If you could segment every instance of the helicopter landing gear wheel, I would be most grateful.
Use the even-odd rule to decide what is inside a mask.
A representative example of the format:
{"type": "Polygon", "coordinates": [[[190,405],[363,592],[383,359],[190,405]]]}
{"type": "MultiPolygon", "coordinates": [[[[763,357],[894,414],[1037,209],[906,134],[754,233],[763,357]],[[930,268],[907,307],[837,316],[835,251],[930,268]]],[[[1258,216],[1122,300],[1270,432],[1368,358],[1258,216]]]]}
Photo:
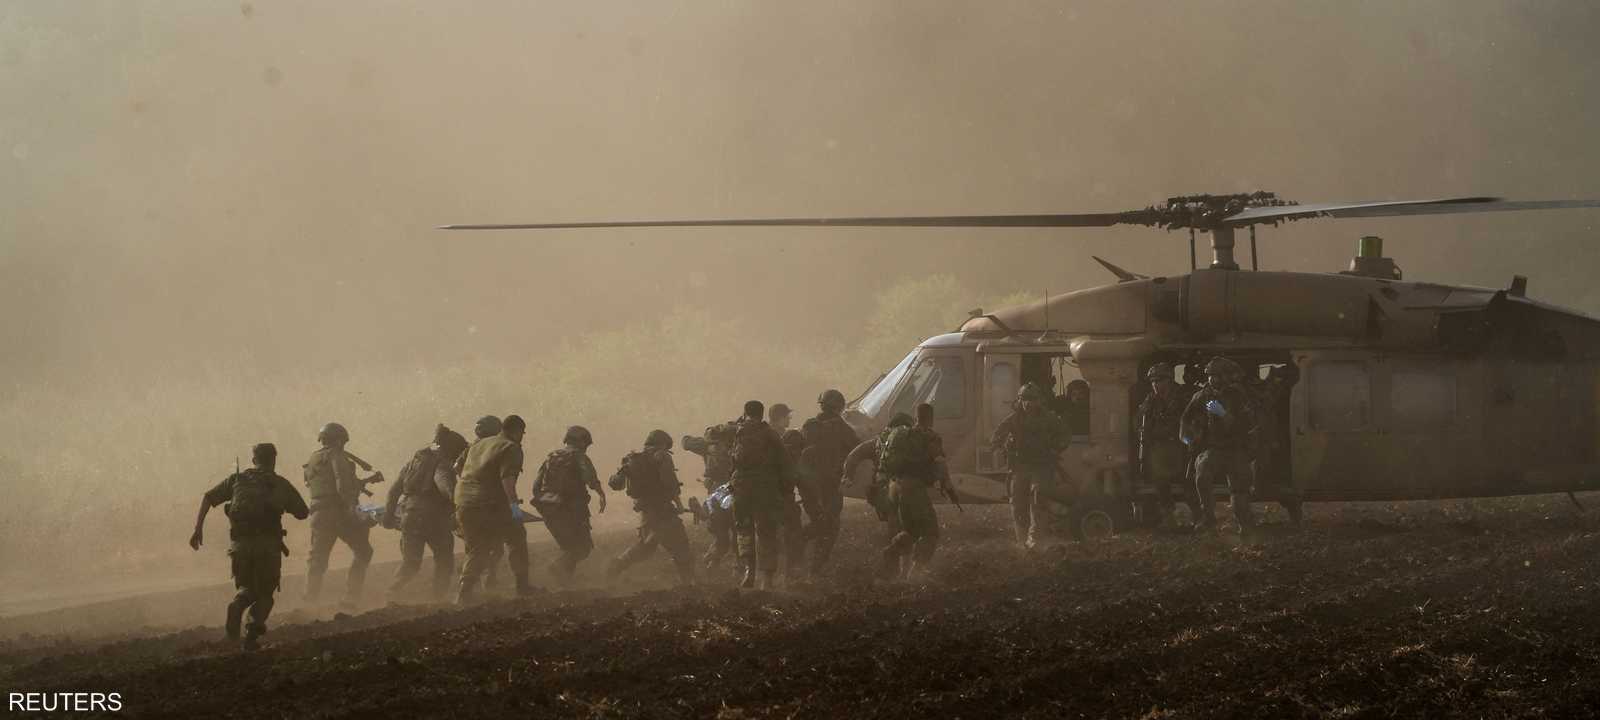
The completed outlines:
{"type": "Polygon", "coordinates": [[[1069,514],[1069,525],[1073,537],[1079,541],[1100,540],[1106,539],[1127,529],[1132,525],[1133,516],[1131,504],[1111,498],[1087,498],[1074,503],[1069,514]]]}

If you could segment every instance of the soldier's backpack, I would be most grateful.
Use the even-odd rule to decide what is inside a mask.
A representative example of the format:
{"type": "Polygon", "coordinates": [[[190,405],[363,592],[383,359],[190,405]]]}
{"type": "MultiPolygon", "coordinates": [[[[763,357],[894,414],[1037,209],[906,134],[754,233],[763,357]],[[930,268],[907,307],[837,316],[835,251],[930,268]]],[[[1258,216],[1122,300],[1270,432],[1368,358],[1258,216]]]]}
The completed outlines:
{"type": "Polygon", "coordinates": [[[911,427],[900,426],[890,429],[884,438],[879,463],[880,471],[892,475],[923,475],[930,469],[931,451],[928,435],[911,427]]]}
{"type": "Polygon", "coordinates": [[[561,504],[575,499],[582,493],[582,484],[578,463],[578,453],[562,448],[550,453],[540,467],[534,485],[534,503],[539,504],[561,504]]]}
{"type": "Polygon", "coordinates": [[[774,441],[773,433],[765,423],[748,422],[739,425],[734,437],[731,455],[735,471],[758,471],[773,466],[777,453],[784,451],[780,444],[774,441]]]}
{"type": "Polygon", "coordinates": [[[613,487],[624,492],[630,498],[638,499],[654,497],[660,493],[660,466],[653,453],[641,451],[633,451],[623,457],[618,473],[622,478],[621,487],[613,487]]]}
{"type": "Polygon", "coordinates": [[[224,507],[224,513],[229,518],[234,534],[249,534],[272,530],[280,514],[273,501],[274,478],[272,474],[252,469],[236,474],[231,498],[224,507]]]}
{"type": "Polygon", "coordinates": [[[704,438],[707,444],[707,451],[705,455],[706,476],[718,482],[726,482],[733,472],[731,453],[737,428],[731,422],[706,428],[704,438]]]}
{"type": "Polygon", "coordinates": [[[417,497],[438,492],[438,488],[433,479],[438,462],[437,454],[429,450],[420,450],[400,471],[399,480],[403,487],[403,493],[407,496],[417,497]]]}

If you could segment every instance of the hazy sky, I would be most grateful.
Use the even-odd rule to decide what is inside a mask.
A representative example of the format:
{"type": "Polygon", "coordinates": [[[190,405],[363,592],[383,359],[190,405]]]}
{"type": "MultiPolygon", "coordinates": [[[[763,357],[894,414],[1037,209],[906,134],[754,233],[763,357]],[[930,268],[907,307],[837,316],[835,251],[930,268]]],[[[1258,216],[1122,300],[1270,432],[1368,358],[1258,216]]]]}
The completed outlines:
{"type": "MultiPolygon", "coordinates": [[[[1094,211],[1136,208],[1175,194],[1269,189],[1305,201],[1487,194],[1521,198],[1600,197],[1599,5],[1588,2],[1020,2],[168,2],[0,2],[0,186],[0,366],[18,383],[93,373],[140,378],[246,361],[263,368],[338,367],[380,358],[445,364],[469,354],[514,359],[587,327],[612,328],[676,304],[716,304],[801,336],[848,332],[876,284],[911,275],[951,271],[975,288],[1067,291],[1109,279],[1087,256],[1098,253],[1144,273],[1185,270],[1184,236],[1140,229],[1047,231],[702,231],[463,235],[430,230],[441,223],[728,215],[1094,211]]],[[[1269,268],[1342,270],[1358,235],[1380,233],[1410,278],[1504,286],[1513,273],[1531,275],[1534,296],[1600,311],[1592,277],[1600,212],[1565,213],[1300,223],[1264,233],[1263,258],[1269,268]]]]}

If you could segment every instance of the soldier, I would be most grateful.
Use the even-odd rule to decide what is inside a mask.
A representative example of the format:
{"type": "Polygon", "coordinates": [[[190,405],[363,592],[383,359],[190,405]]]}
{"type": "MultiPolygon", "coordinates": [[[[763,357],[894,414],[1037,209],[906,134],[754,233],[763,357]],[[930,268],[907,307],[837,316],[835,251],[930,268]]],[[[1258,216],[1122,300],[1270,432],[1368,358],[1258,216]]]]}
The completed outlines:
{"type": "Polygon", "coordinates": [[[465,438],[441,424],[436,427],[432,443],[416,452],[411,460],[400,470],[397,480],[388,493],[384,516],[384,526],[401,531],[400,548],[402,560],[389,591],[391,597],[400,593],[419,572],[425,549],[432,549],[434,568],[432,593],[435,600],[443,600],[449,591],[454,569],[454,515],[453,494],[457,476],[453,468],[468,447],[465,438]]]}
{"type": "Polygon", "coordinates": [[[1182,437],[1195,455],[1196,490],[1202,506],[1198,527],[1215,529],[1216,521],[1210,500],[1212,484],[1222,479],[1228,485],[1232,509],[1241,533],[1248,532],[1254,525],[1250,504],[1249,491],[1253,480],[1251,434],[1256,426],[1253,404],[1242,385],[1243,372],[1237,363],[1219,355],[1206,365],[1206,385],[1191,398],[1181,418],[1182,437]]]}
{"type": "Polygon", "coordinates": [[[560,549],[560,554],[550,567],[551,574],[567,585],[572,581],[578,564],[589,556],[593,549],[591,532],[588,490],[593,490],[598,496],[600,514],[606,510],[607,499],[594,467],[585,452],[593,443],[592,434],[583,426],[570,426],[564,435],[563,447],[550,453],[540,467],[533,486],[533,503],[541,512],[548,530],[560,549]]]}
{"type": "Polygon", "coordinates": [[[1032,382],[1019,389],[1014,411],[997,426],[991,439],[991,445],[1005,450],[1010,466],[1010,498],[1017,542],[1029,549],[1036,548],[1049,530],[1042,527],[1047,520],[1046,500],[1053,495],[1059,454],[1070,442],[1070,434],[1064,423],[1044,406],[1049,393],[1032,382]]]}
{"type": "Polygon", "coordinates": [[[765,408],[761,402],[753,400],[745,403],[743,416],[738,423],[732,453],[734,470],[732,486],[737,547],[745,570],[740,585],[745,588],[756,587],[758,570],[762,589],[771,589],[777,565],[779,536],[783,511],[782,490],[792,479],[793,470],[780,437],[763,418],[765,408]]]}
{"type": "MultiPolygon", "coordinates": [[[[708,570],[720,563],[721,559],[734,549],[733,497],[730,485],[732,478],[732,465],[731,451],[737,424],[736,420],[707,427],[702,437],[683,435],[683,446],[687,450],[701,456],[704,462],[704,474],[702,480],[708,494],[704,503],[706,526],[714,541],[703,559],[703,564],[708,570]]],[[[742,578],[744,568],[736,565],[735,574],[742,578]]]]}
{"type": "Polygon", "coordinates": [[[933,428],[933,405],[922,403],[917,406],[916,424],[912,427],[897,427],[886,432],[879,447],[878,466],[888,479],[887,505],[898,529],[882,553],[882,567],[885,573],[899,573],[904,558],[909,555],[911,561],[905,564],[904,579],[913,579],[918,572],[926,572],[938,539],[939,531],[937,515],[928,489],[936,484],[949,497],[954,497],[954,490],[950,484],[941,437],[933,428]]]}
{"type": "Polygon", "coordinates": [[[230,543],[228,551],[237,592],[228,606],[225,631],[228,641],[239,641],[243,615],[248,608],[250,619],[242,643],[244,650],[256,650],[274,604],[274,595],[280,584],[282,558],[287,555],[281,516],[287,513],[303,521],[311,513],[303,498],[290,482],[275,473],[276,447],[268,442],[252,447],[252,468],[229,476],[203,495],[189,545],[198,552],[203,543],[203,525],[210,508],[226,503],[224,511],[230,522],[230,543]]]}
{"type": "MultiPolygon", "coordinates": [[[[485,590],[493,590],[499,586],[499,574],[507,545],[503,543],[490,544],[487,566],[482,583],[485,590]]],[[[499,435],[502,431],[502,420],[494,415],[486,415],[477,420],[474,427],[475,443],[479,440],[499,435]]],[[[463,452],[455,460],[453,468],[455,478],[459,479],[462,475],[467,454],[463,452]]],[[[456,529],[456,535],[460,535],[459,524],[456,529]]]]}
{"type": "Polygon", "coordinates": [[[525,421],[517,415],[509,415],[501,423],[500,434],[475,441],[465,454],[462,471],[455,488],[456,521],[465,546],[463,568],[456,602],[460,605],[471,604],[476,598],[482,577],[497,557],[493,551],[501,547],[506,549],[519,596],[530,594],[528,549],[521,500],[516,493],[516,481],[524,468],[524,451],[521,444],[526,428],[525,421]]]}
{"type": "Polygon", "coordinates": [[[1075,379],[1068,383],[1063,396],[1056,398],[1057,402],[1052,409],[1066,425],[1071,435],[1089,435],[1091,431],[1090,400],[1090,387],[1087,382],[1081,379],[1075,379]]]}
{"type": "Polygon", "coordinates": [[[808,446],[805,459],[809,476],[814,479],[809,488],[810,498],[806,498],[808,487],[801,485],[803,506],[810,521],[809,536],[814,545],[811,551],[811,574],[818,575],[827,562],[838,536],[843,499],[840,487],[845,459],[862,440],[841,415],[847,401],[839,390],[829,389],[818,395],[819,414],[805,422],[801,429],[808,446]]]}
{"type": "Polygon", "coordinates": [[[634,499],[640,522],[637,541],[612,561],[607,573],[609,579],[613,579],[628,567],[651,556],[659,545],[666,551],[676,566],[681,585],[694,584],[694,565],[690,555],[689,541],[680,515],[684,510],[681,500],[681,488],[672,458],[673,441],[667,433],[658,429],[648,435],[643,450],[624,456],[620,469],[611,478],[610,487],[634,499]]]}
{"type": "Polygon", "coordinates": [[[803,525],[801,505],[797,497],[803,487],[814,484],[815,478],[811,477],[801,460],[808,446],[803,432],[790,428],[791,410],[787,405],[779,403],[772,406],[768,411],[769,423],[781,438],[790,463],[796,470],[794,480],[781,490],[784,505],[781,535],[785,580],[792,583],[798,580],[805,564],[806,529],[803,525]]]}
{"type": "Polygon", "coordinates": [[[915,420],[904,412],[894,414],[886,428],[877,435],[862,442],[848,454],[844,467],[841,482],[855,476],[856,469],[863,462],[872,462],[874,469],[874,475],[872,483],[865,492],[867,502],[873,507],[880,520],[888,523],[888,537],[893,538],[900,530],[898,520],[894,515],[888,501],[888,480],[878,466],[878,458],[881,453],[882,444],[893,429],[897,427],[911,427],[915,420]]]}
{"type": "Polygon", "coordinates": [[[1252,387],[1258,410],[1256,418],[1255,441],[1256,458],[1252,469],[1258,494],[1264,485],[1275,485],[1279,503],[1285,510],[1292,525],[1299,526],[1302,520],[1302,506],[1297,489],[1291,486],[1284,448],[1285,435],[1281,433],[1282,427],[1281,410],[1287,407],[1285,399],[1299,379],[1298,366],[1291,364],[1273,367],[1264,381],[1252,387]]]}
{"type": "Polygon", "coordinates": [[[1160,525],[1167,526],[1171,524],[1173,503],[1172,489],[1175,484],[1179,486],[1194,520],[1199,520],[1199,506],[1190,495],[1192,489],[1183,484],[1188,458],[1188,450],[1179,438],[1179,426],[1191,394],[1176,383],[1173,365],[1158,362],[1147,370],[1146,377],[1150,384],[1150,391],[1141,403],[1136,416],[1139,443],[1138,450],[1138,472],[1156,490],[1160,525]]]}
{"type": "Polygon", "coordinates": [[[344,450],[350,435],[340,423],[328,423],[319,431],[318,440],[323,447],[313,453],[304,466],[304,476],[310,497],[311,535],[306,584],[306,601],[313,604],[319,597],[331,554],[336,542],[343,541],[353,552],[345,596],[341,604],[352,605],[358,601],[373,551],[370,541],[370,527],[358,514],[359,500],[367,484],[383,482],[382,473],[375,473],[364,480],[357,477],[355,465],[359,464],[370,472],[372,467],[344,450]]]}

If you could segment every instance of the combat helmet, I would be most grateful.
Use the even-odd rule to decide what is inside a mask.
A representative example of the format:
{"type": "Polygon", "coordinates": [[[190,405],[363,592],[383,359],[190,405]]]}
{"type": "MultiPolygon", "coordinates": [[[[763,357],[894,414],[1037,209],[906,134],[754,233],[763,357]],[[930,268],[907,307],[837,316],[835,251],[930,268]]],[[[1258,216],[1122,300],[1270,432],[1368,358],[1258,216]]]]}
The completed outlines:
{"type": "Polygon", "coordinates": [[[1170,363],[1162,362],[1158,362],[1151,366],[1147,371],[1145,375],[1147,381],[1153,383],[1164,380],[1171,381],[1175,380],[1175,368],[1170,363]]]}
{"type": "Polygon", "coordinates": [[[475,424],[474,433],[478,438],[485,438],[497,435],[502,431],[502,421],[498,417],[491,415],[487,415],[478,419],[475,424]]]}
{"type": "Polygon", "coordinates": [[[341,442],[348,442],[350,438],[349,434],[345,427],[336,422],[331,422],[324,425],[319,431],[317,437],[318,441],[324,444],[329,444],[341,442]]]}
{"type": "Polygon", "coordinates": [[[836,389],[828,389],[819,394],[817,403],[824,408],[843,408],[847,402],[842,392],[836,389]]]}
{"type": "Polygon", "coordinates": [[[657,429],[651,431],[648,435],[644,445],[669,450],[673,449],[673,440],[669,434],[662,430],[657,429]]]}
{"type": "Polygon", "coordinates": [[[1043,402],[1046,398],[1046,393],[1039,385],[1033,382],[1028,382],[1018,389],[1017,401],[1022,402],[1043,402]]]}
{"type": "Polygon", "coordinates": [[[593,444],[593,439],[589,430],[582,426],[575,425],[568,428],[563,438],[563,444],[587,447],[593,444]]]}
{"type": "Polygon", "coordinates": [[[1243,376],[1243,370],[1234,360],[1221,356],[1216,356],[1208,363],[1205,370],[1208,379],[1230,381],[1235,381],[1243,376]]]}
{"type": "Polygon", "coordinates": [[[901,427],[911,427],[916,423],[910,414],[903,412],[896,412],[888,423],[888,428],[901,427]]]}

